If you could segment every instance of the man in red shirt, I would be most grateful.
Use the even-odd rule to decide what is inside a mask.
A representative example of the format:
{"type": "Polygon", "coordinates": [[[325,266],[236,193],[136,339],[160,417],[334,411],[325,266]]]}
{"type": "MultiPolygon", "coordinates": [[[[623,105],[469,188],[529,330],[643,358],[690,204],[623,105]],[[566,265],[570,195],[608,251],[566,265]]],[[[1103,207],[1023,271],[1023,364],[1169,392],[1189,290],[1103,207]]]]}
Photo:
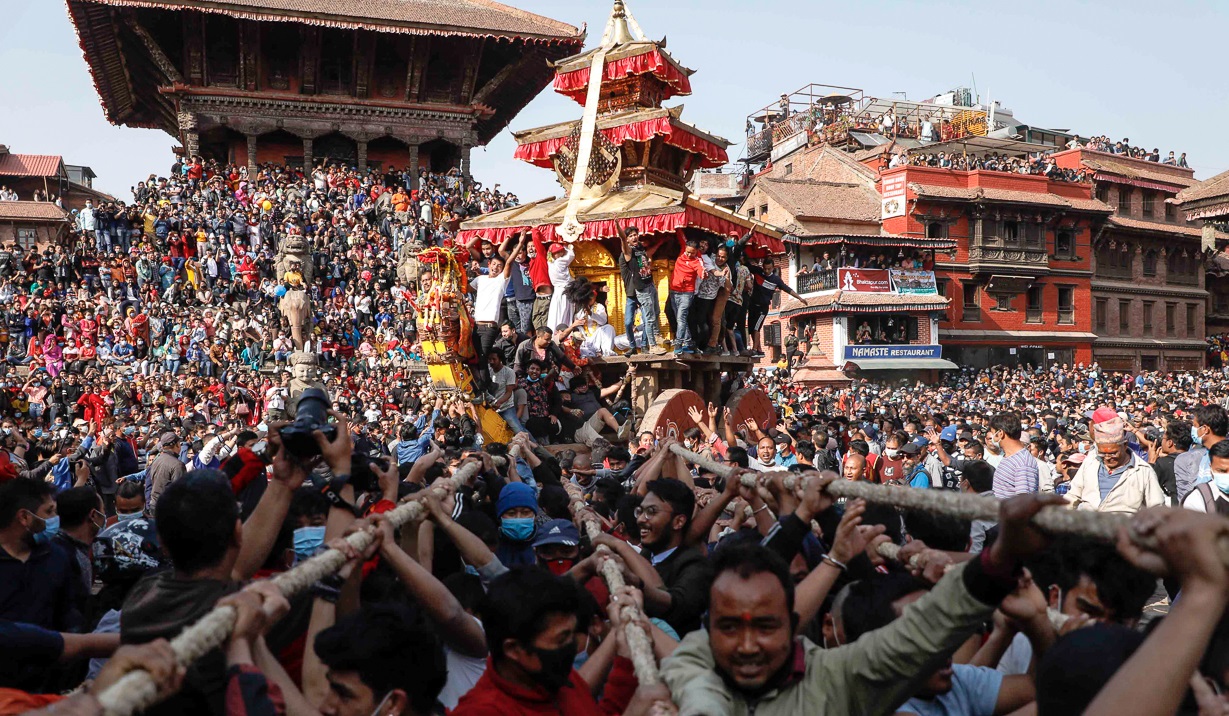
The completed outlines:
{"type": "Polygon", "coordinates": [[[705,272],[702,262],[698,256],[698,242],[693,239],[687,239],[681,229],[678,234],[682,250],[675,262],[670,279],[667,315],[675,338],[675,355],[694,354],[695,350],[689,326],[689,317],[697,281],[703,279],[705,272]]]}
{"type": "MultiPolygon", "coordinates": [[[[572,716],[599,716],[623,714],[637,688],[637,681],[621,641],[600,701],[595,700],[589,685],[572,666],[577,652],[577,613],[580,609],[579,586],[566,577],[557,577],[542,569],[522,567],[494,579],[480,608],[489,654],[486,670],[471,690],[462,697],[452,712],[452,716],[546,716],[556,714],[572,716]]],[[[613,630],[621,629],[623,624],[613,624],[613,630]]]]}

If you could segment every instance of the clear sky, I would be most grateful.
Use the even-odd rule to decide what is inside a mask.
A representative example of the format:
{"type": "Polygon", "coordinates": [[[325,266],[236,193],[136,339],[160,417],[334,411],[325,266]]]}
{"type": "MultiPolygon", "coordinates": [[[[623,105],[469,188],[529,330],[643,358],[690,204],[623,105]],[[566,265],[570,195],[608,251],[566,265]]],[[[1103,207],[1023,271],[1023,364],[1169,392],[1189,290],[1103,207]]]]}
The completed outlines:
{"type": "MultiPolygon", "coordinates": [[[[671,101],[686,104],[684,119],[717,134],[740,142],[746,115],[811,82],[862,88],[871,96],[890,97],[896,91],[918,100],[975,81],[982,98],[998,99],[1026,123],[1132,140],[1135,145],[1185,152],[1200,179],[1229,169],[1229,146],[1220,135],[1219,118],[1229,115],[1229,84],[1224,79],[1224,29],[1229,23],[1229,3],[1210,0],[1139,1],[1034,0],[1023,3],[955,1],[868,0],[846,3],[790,0],[629,0],[637,19],[650,38],[668,37],[668,50],[692,70],[693,96],[671,101]]],[[[0,0],[0,141],[16,152],[62,154],[68,163],[90,165],[98,175],[95,186],[128,200],[128,187],[151,172],[168,172],[173,138],[159,131],[113,127],[106,122],[62,0],[0,0]]],[[[525,201],[561,193],[551,172],[511,160],[514,143],[507,131],[473,155],[475,176],[489,185],[498,182],[525,201]]],[[[610,0],[518,0],[512,4],[579,26],[588,22],[591,43],[597,40],[610,11],[610,0]]],[[[547,89],[512,122],[520,130],[580,116],[581,106],[547,89]]],[[[742,148],[735,144],[729,152],[736,160],[742,148]]]]}

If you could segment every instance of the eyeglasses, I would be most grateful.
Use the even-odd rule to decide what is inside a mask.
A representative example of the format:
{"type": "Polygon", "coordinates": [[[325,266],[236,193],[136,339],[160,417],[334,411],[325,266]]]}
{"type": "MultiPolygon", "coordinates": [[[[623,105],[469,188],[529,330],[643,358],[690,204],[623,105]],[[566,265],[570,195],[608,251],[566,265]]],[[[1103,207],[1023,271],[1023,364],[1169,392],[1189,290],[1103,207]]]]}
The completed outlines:
{"type": "Polygon", "coordinates": [[[666,510],[656,506],[642,507],[637,506],[632,513],[637,520],[642,516],[646,516],[651,519],[655,518],[658,514],[673,514],[673,510],[666,510]]]}

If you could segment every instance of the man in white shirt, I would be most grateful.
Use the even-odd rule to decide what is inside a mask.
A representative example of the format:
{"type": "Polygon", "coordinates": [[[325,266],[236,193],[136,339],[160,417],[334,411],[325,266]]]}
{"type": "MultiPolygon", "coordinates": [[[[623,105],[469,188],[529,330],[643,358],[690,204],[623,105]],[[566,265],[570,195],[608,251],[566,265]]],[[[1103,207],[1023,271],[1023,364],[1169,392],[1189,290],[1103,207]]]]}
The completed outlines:
{"type": "MultiPolygon", "coordinates": [[[[504,295],[513,267],[497,254],[490,257],[488,264],[488,274],[475,276],[470,285],[475,291],[473,314],[475,326],[475,342],[480,356],[486,356],[499,337],[499,324],[504,295]]],[[[526,236],[523,232],[510,255],[514,256],[524,247],[526,236]]]]}

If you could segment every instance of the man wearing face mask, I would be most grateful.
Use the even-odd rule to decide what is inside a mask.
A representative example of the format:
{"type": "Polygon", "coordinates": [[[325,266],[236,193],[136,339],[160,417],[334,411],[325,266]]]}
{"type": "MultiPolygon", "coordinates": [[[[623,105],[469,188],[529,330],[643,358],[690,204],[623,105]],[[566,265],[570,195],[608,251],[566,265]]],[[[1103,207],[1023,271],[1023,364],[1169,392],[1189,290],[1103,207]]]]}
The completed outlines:
{"type": "Polygon", "coordinates": [[[318,711],[324,716],[428,716],[433,713],[436,700],[447,679],[446,664],[438,639],[401,609],[390,606],[366,607],[317,634],[313,648],[325,668],[328,688],[318,711]]]}
{"type": "Polygon", "coordinates": [[[991,420],[986,437],[988,446],[1002,454],[1002,460],[995,466],[994,487],[995,496],[1001,499],[1024,493],[1036,493],[1039,489],[1039,472],[1036,461],[1020,439],[1021,433],[1021,420],[1018,414],[1014,412],[997,413],[991,420]]]}
{"type": "Polygon", "coordinates": [[[496,553],[502,563],[510,567],[536,564],[537,559],[532,546],[537,529],[536,520],[538,509],[537,497],[533,488],[524,483],[512,482],[503,487],[496,502],[496,513],[500,519],[499,534],[499,543],[496,553]]]}
{"type": "Polygon", "coordinates": [[[1229,440],[1221,440],[1213,445],[1208,451],[1210,465],[1213,482],[1197,484],[1181,503],[1184,508],[1207,513],[1214,512],[1223,516],[1229,515],[1229,440]]]}
{"type": "MultiPolygon", "coordinates": [[[[460,699],[452,716],[477,716],[495,713],[517,716],[521,714],[566,714],[570,716],[590,716],[624,713],[638,684],[622,642],[605,685],[600,707],[591,692],[591,688],[573,667],[578,648],[579,587],[572,581],[535,568],[514,570],[495,579],[479,608],[483,621],[490,658],[486,671],[474,687],[460,699]]],[[[614,624],[612,629],[621,630],[621,624],[614,624]]]]}
{"type": "Polygon", "coordinates": [[[579,532],[572,522],[562,519],[554,519],[544,524],[538,531],[538,535],[533,542],[533,548],[539,564],[556,576],[563,576],[576,564],[579,553],[579,532]]]}
{"type": "Polygon", "coordinates": [[[94,583],[91,547],[95,538],[105,525],[105,515],[101,498],[93,487],[83,486],[65,490],[56,495],[57,515],[60,519],[60,529],[53,539],[54,543],[74,558],[73,571],[78,580],[78,610],[85,613],[85,598],[94,583]]]}
{"type": "Polygon", "coordinates": [[[899,430],[888,434],[885,440],[884,447],[881,457],[876,466],[876,482],[887,483],[904,479],[906,474],[904,468],[904,457],[901,447],[909,442],[906,435],[899,430]]]}
{"type": "Polygon", "coordinates": [[[1212,478],[1208,450],[1229,435],[1229,415],[1220,405],[1201,405],[1193,411],[1191,435],[1194,444],[1187,452],[1175,459],[1174,468],[1179,500],[1183,500],[1194,488],[1196,484],[1210,482],[1212,478]]]}
{"type": "Polygon", "coordinates": [[[52,486],[46,482],[18,478],[0,484],[0,606],[0,620],[22,622],[57,631],[74,631],[80,628],[83,616],[74,608],[79,588],[74,580],[72,557],[52,541],[61,528],[52,486]]]}

